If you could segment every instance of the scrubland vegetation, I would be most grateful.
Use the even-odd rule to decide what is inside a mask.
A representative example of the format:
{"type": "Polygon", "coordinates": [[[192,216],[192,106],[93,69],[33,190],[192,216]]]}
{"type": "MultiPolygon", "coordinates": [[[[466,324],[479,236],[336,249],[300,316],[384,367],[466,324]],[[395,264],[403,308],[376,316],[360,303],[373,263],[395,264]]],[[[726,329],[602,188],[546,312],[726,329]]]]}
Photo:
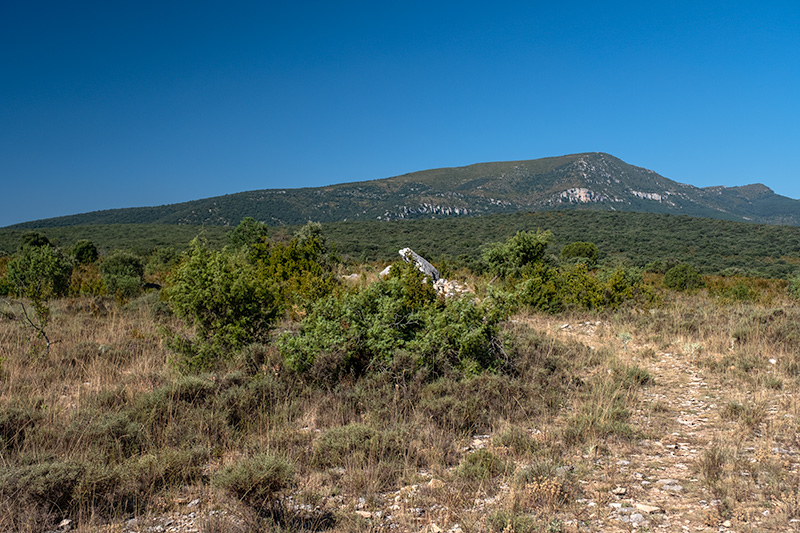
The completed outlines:
{"type": "Polygon", "coordinates": [[[398,261],[387,279],[378,279],[385,263],[342,261],[319,225],[309,223],[293,236],[277,235],[248,218],[217,248],[197,238],[182,255],[162,248],[144,257],[128,252],[101,253],[87,240],[63,251],[42,234],[25,234],[16,253],[0,261],[0,512],[1,531],[83,530],[144,531],[162,517],[189,514],[200,531],[549,531],[679,529],[683,525],[776,531],[797,527],[800,516],[800,308],[800,282],[794,279],[701,275],[697,268],[658,257],[660,268],[638,269],[624,263],[602,264],[603,247],[584,240],[556,248],[549,233],[522,231],[484,248],[473,269],[457,263],[439,265],[444,276],[469,286],[470,293],[440,295],[415,267],[398,261]]]}

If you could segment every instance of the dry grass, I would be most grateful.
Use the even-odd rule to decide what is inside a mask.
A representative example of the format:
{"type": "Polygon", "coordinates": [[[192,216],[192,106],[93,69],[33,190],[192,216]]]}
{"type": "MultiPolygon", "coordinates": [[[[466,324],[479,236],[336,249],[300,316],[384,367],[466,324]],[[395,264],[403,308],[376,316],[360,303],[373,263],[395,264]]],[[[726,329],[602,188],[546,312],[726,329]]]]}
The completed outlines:
{"type": "Polygon", "coordinates": [[[151,294],[124,307],[106,299],[92,298],[54,301],[50,338],[56,341],[47,359],[30,355],[35,339],[10,307],[0,313],[0,531],[35,531],[53,527],[66,517],[86,532],[123,524],[132,517],[154,517],[186,508],[178,502],[197,496],[205,508],[198,526],[205,531],[305,530],[368,531],[394,526],[404,532],[458,527],[463,531],[530,531],[625,530],[630,527],[610,504],[649,503],[669,512],[646,517],[651,527],[679,518],[695,525],[733,521],[742,530],[786,530],[800,515],[800,399],[800,310],[771,285],[756,286],[758,298],[735,299],[747,290],[728,291],[723,281],[695,294],[667,294],[654,309],[623,309],[613,314],[517,315],[503,330],[515,366],[507,373],[466,378],[452,376],[430,381],[423,375],[392,370],[319,388],[287,369],[271,345],[251,345],[207,375],[182,375],[173,364],[160,332],[162,327],[181,328],[151,294]],[[272,485],[258,484],[261,474],[251,468],[265,454],[293,467],[272,485]],[[658,479],[680,475],[684,491],[672,494],[656,488],[658,479]],[[235,472],[245,481],[216,483],[222,472],[235,472]]]}

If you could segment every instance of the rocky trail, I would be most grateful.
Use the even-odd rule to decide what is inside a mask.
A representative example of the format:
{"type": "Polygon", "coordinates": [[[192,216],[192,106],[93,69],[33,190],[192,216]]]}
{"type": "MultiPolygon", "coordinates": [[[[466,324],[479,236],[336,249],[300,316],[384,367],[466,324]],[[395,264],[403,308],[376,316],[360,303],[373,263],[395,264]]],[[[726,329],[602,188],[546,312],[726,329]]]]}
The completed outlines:
{"type": "MultiPolygon", "coordinates": [[[[588,518],[583,524],[590,531],[629,531],[637,529],[648,531],[800,531],[800,519],[794,517],[780,524],[770,519],[771,512],[759,498],[753,485],[752,503],[729,508],[704,483],[704,463],[709,463],[710,450],[734,445],[741,463],[756,464],[767,456],[792,472],[797,472],[800,465],[798,450],[777,446],[775,441],[766,437],[765,426],[771,426],[769,417],[793,417],[781,409],[781,398],[791,393],[777,392],[767,401],[768,419],[749,434],[743,433],[737,424],[720,416],[727,403],[752,393],[733,382],[726,382],[702,366],[693,352],[698,346],[685,346],[689,354],[650,350],[648,358],[634,355],[648,352],[636,339],[626,339],[617,354],[623,360],[627,359],[650,372],[653,380],[641,390],[641,403],[633,416],[633,424],[653,438],[640,441],[626,449],[595,460],[596,476],[583,481],[587,486],[596,488],[600,498],[586,501],[588,518]]],[[[562,336],[575,338],[590,345],[601,341],[596,334],[594,324],[584,323],[558,327],[562,336]]],[[[742,479],[754,476],[749,470],[737,473],[742,479]]],[[[620,337],[613,332],[605,338],[620,337]]]]}

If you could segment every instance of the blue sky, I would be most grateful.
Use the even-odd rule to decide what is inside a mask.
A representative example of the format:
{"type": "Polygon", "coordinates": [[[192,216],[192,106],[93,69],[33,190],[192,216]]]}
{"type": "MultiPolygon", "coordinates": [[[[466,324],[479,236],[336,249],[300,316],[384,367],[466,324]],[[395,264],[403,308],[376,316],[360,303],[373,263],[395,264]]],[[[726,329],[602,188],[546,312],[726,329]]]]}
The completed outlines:
{"type": "Polygon", "coordinates": [[[36,219],[110,208],[166,204],[255,189],[313,186],[386,177],[419,170],[489,161],[526,159],[602,150],[676,181],[701,186],[764,183],[780,194],[800,199],[800,172],[795,161],[800,145],[800,1],[613,2],[215,2],[43,2],[4,2],[0,12],[0,226],[36,219]]]}

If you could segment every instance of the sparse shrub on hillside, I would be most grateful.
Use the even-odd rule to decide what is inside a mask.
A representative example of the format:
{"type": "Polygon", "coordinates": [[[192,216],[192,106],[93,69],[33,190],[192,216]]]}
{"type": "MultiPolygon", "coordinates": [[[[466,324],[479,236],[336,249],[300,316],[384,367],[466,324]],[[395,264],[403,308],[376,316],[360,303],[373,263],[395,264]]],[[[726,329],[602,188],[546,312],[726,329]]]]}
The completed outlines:
{"type": "Polygon", "coordinates": [[[118,251],[104,259],[100,265],[100,270],[107,293],[115,297],[120,301],[126,301],[136,296],[142,292],[143,286],[144,265],[141,259],[137,256],[128,252],[118,251]]]}
{"type": "Polygon", "coordinates": [[[436,374],[450,368],[470,372],[495,368],[502,364],[502,351],[496,337],[498,317],[494,315],[490,306],[479,304],[467,297],[448,300],[438,298],[432,286],[413,265],[398,263],[392,267],[392,276],[387,280],[374,283],[363,289],[354,289],[339,295],[332,295],[311,305],[296,334],[285,334],[279,341],[280,348],[290,366],[304,372],[311,370],[320,356],[329,364],[329,380],[346,373],[360,374],[368,368],[377,370],[390,364],[396,352],[403,351],[413,354],[418,366],[428,368],[436,374]],[[331,355],[337,360],[331,364],[331,355]]]}
{"type": "Polygon", "coordinates": [[[690,265],[686,264],[680,264],[667,271],[664,278],[664,284],[669,288],[681,291],[690,290],[702,287],[704,284],[703,280],[699,273],[690,265]]]}
{"type": "Polygon", "coordinates": [[[274,501],[279,492],[291,483],[294,473],[294,468],[286,459],[267,453],[263,453],[242,459],[216,473],[213,478],[214,485],[232,492],[236,497],[255,507],[269,507],[274,501]]]}
{"type": "Polygon", "coordinates": [[[347,466],[364,466],[381,461],[393,460],[404,455],[411,436],[388,430],[379,430],[364,424],[354,423],[343,426],[335,427],[324,431],[314,445],[313,450],[313,463],[318,466],[326,467],[347,466]]]}
{"type": "Polygon", "coordinates": [[[461,477],[471,480],[480,481],[489,479],[505,471],[508,466],[502,459],[490,451],[483,449],[479,449],[467,455],[458,467],[457,474],[461,477]]]}

